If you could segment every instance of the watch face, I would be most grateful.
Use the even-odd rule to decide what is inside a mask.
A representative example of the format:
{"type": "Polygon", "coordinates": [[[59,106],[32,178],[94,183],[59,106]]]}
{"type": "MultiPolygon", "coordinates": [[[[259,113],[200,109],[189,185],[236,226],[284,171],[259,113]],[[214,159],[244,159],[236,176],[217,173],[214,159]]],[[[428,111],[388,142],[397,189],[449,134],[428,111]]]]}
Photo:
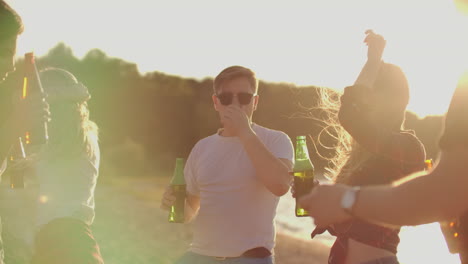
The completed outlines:
{"type": "Polygon", "coordinates": [[[348,189],[344,194],[341,203],[342,208],[346,210],[350,210],[352,207],[354,203],[355,199],[355,190],[353,189],[348,189]]]}

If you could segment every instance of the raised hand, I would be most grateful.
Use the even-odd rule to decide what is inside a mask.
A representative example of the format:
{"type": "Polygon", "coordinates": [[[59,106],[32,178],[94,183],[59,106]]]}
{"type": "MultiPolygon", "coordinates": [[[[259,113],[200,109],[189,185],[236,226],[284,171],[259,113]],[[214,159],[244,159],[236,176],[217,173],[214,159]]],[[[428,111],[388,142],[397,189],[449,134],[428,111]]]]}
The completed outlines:
{"type": "Polygon", "coordinates": [[[19,136],[23,133],[44,122],[49,122],[51,118],[49,109],[49,105],[44,97],[43,99],[42,96],[43,95],[33,94],[27,98],[23,100],[19,100],[19,96],[15,97],[14,106],[12,113],[7,122],[11,128],[14,136],[19,136]]]}
{"type": "Polygon", "coordinates": [[[245,112],[243,111],[241,107],[235,104],[230,105],[225,107],[221,112],[221,121],[223,124],[225,129],[230,131],[235,136],[242,137],[248,135],[252,132],[251,126],[249,118],[245,112]]]}
{"type": "Polygon", "coordinates": [[[366,33],[366,36],[364,40],[364,43],[366,43],[368,47],[368,52],[367,56],[369,61],[381,61],[383,53],[384,50],[386,45],[386,41],[383,37],[382,35],[377,34],[372,31],[374,30],[366,30],[365,35],[366,33]]]}

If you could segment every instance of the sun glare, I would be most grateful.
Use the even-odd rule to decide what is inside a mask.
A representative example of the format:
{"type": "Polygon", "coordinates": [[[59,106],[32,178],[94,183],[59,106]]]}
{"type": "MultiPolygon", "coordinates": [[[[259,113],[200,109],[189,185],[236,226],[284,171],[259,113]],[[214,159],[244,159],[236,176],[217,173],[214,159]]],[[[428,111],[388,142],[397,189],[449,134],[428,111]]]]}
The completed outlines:
{"type": "MultiPolygon", "coordinates": [[[[408,109],[421,116],[445,113],[461,73],[468,69],[468,0],[332,0],[293,0],[287,1],[253,0],[222,1],[210,0],[179,0],[175,1],[147,0],[120,1],[106,0],[97,1],[91,0],[70,1],[56,0],[8,0],[10,4],[20,13],[24,20],[25,30],[18,42],[17,57],[32,50],[40,57],[60,42],[64,42],[80,58],[91,49],[100,49],[111,57],[117,57],[136,64],[142,73],[154,71],[200,79],[214,76],[223,68],[229,65],[244,65],[255,70],[263,81],[323,86],[340,89],[353,83],[366,59],[367,48],[363,42],[365,29],[373,29],[388,40],[383,60],[400,66],[407,75],[411,90],[411,97],[408,109]]],[[[404,229],[399,250],[402,263],[459,263],[457,257],[448,253],[437,224],[404,229]]],[[[41,196],[39,202],[46,203],[50,197],[41,196]]]]}
{"type": "Polygon", "coordinates": [[[433,263],[456,264],[460,263],[458,255],[450,253],[446,244],[438,223],[429,224],[415,227],[403,227],[400,236],[401,241],[398,250],[398,257],[401,263],[433,263]]]}
{"type": "Polygon", "coordinates": [[[72,2],[56,0],[31,1],[27,0],[11,0],[12,4],[24,18],[26,29],[19,42],[18,56],[32,50],[41,56],[59,42],[63,42],[72,48],[75,55],[80,57],[93,48],[101,49],[111,57],[118,57],[137,64],[141,72],[159,71],[181,76],[200,79],[213,76],[221,69],[229,65],[239,64],[254,68],[263,81],[295,83],[301,85],[315,85],[340,89],[351,84],[365,61],[366,47],[362,42],[365,30],[370,28],[384,35],[388,42],[383,59],[401,66],[406,73],[411,87],[411,98],[408,109],[421,116],[445,113],[459,75],[468,65],[468,36],[465,32],[468,27],[468,17],[461,14],[467,0],[454,0],[460,10],[457,11],[452,0],[395,0],[391,1],[357,0],[352,1],[294,0],[286,3],[262,0],[239,0],[242,4],[220,4],[214,0],[188,1],[153,1],[135,0],[131,6],[118,2],[85,0],[72,2]],[[242,8],[245,3],[249,8],[242,8]]]}

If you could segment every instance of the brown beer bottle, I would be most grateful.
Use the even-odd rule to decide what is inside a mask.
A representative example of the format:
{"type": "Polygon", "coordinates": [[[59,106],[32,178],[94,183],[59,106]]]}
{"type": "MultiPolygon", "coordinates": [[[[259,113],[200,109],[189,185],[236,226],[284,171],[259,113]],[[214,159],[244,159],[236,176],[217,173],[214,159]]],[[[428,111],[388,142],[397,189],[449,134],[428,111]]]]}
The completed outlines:
{"type": "Polygon", "coordinates": [[[171,182],[171,186],[176,199],[173,204],[170,208],[169,215],[169,222],[174,223],[184,223],[185,217],[185,207],[186,191],[186,187],[184,175],[184,166],[185,160],[182,158],[176,158],[176,164],[175,168],[171,182]]]}
{"type": "Polygon", "coordinates": [[[15,189],[20,189],[24,188],[24,170],[16,163],[21,160],[24,160],[26,156],[25,153],[21,137],[19,137],[17,141],[12,145],[11,151],[8,160],[9,165],[7,170],[10,177],[10,188],[15,189]]]}
{"type": "MultiPolygon", "coordinates": [[[[25,67],[21,97],[24,100],[33,94],[38,94],[39,101],[44,99],[44,91],[40,80],[38,71],[36,66],[34,53],[30,52],[25,54],[25,67]]],[[[40,124],[33,128],[29,131],[25,131],[23,137],[25,145],[33,145],[44,144],[48,142],[48,137],[47,122],[41,122],[40,124]]]]}
{"type": "Polygon", "coordinates": [[[298,203],[299,198],[309,193],[314,185],[314,167],[310,159],[306,142],[306,136],[297,136],[296,143],[295,158],[295,162],[293,170],[294,180],[294,190],[296,199],[295,212],[295,216],[300,217],[309,216],[309,213],[305,209],[300,207],[298,203]]]}

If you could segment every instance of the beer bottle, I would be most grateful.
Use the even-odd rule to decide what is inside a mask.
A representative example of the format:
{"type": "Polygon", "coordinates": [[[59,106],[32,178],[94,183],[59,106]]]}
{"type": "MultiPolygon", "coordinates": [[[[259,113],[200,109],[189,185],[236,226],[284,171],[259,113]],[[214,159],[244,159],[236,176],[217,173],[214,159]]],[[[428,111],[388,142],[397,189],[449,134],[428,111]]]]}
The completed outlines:
{"type": "Polygon", "coordinates": [[[426,159],[425,162],[425,169],[426,171],[430,171],[433,167],[433,160],[431,159],[426,159]]]}
{"type": "Polygon", "coordinates": [[[10,166],[8,166],[8,171],[10,175],[10,188],[13,189],[20,189],[24,188],[24,170],[19,166],[18,166],[17,162],[21,160],[24,160],[26,156],[25,153],[21,137],[19,137],[17,141],[12,145],[12,147],[8,161],[9,164],[10,162],[10,166]]]}
{"type": "Polygon", "coordinates": [[[169,222],[174,223],[183,223],[185,218],[184,209],[185,211],[186,187],[184,175],[184,164],[185,160],[182,158],[176,158],[176,164],[175,168],[171,182],[171,186],[176,199],[170,209],[169,214],[169,222]]]}
{"type": "MultiPolygon", "coordinates": [[[[40,80],[38,71],[35,62],[35,58],[34,53],[30,52],[25,54],[25,68],[21,98],[23,100],[27,98],[33,94],[38,94],[41,101],[44,99],[44,91],[40,80]]],[[[41,122],[38,126],[31,129],[31,131],[24,131],[24,140],[26,145],[35,145],[47,143],[48,137],[47,122],[41,122]]]]}
{"type": "Polygon", "coordinates": [[[295,216],[300,217],[309,216],[309,213],[305,209],[300,207],[298,203],[299,198],[309,193],[314,185],[314,167],[309,157],[305,136],[297,136],[296,140],[295,161],[293,170],[294,182],[294,190],[296,199],[295,212],[295,216]]]}

